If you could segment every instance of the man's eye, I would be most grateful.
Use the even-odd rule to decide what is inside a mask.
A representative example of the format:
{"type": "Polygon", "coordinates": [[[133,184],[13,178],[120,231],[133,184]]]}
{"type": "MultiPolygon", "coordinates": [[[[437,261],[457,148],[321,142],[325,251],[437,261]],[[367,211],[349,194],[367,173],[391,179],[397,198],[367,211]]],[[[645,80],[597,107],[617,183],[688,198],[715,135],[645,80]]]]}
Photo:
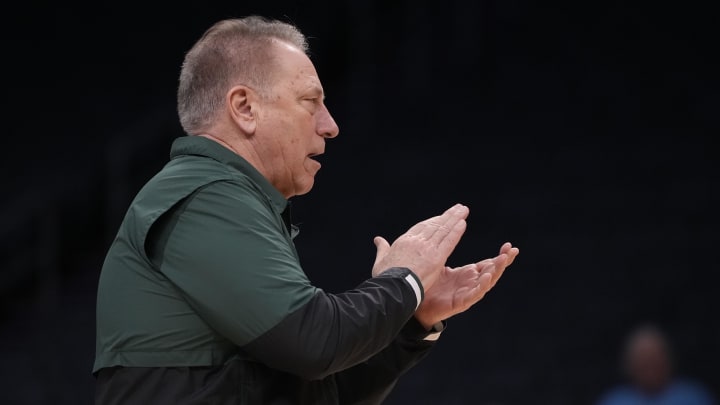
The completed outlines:
{"type": "Polygon", "coordinates": [[[306,104],[308,109],[312,112],[314,112],[318,107],[320,100],[319,98],[304,98],[303,100],[304,104],[306,104]]]}

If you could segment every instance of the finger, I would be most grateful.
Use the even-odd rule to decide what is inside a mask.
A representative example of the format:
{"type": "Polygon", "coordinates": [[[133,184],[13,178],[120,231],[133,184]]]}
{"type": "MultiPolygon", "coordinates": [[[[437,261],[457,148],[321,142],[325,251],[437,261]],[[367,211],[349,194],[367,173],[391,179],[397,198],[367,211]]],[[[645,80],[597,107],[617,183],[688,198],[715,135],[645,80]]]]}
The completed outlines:
{"type": "Polygon", "coordinates": [[[500,250],[500,254],[505,254],[508,256],[508,260],[506,264],[505,265],[506,267],[510,265],[512,263],[519,252],[518,248],[512,246],[511,242],[507,242],[502,245],[500,250]]]}
{"type": "Polygon", "coordinates": [[[500,254],[494,258],[492,260],[496,267],[505,267],[509,259],[509,256],[505,253],[501,253],[503,254],[500,254]]]}
{"type": "Polygon", "coordinates": [[[485,294],[491,290],[494,284],[493,285],[492,269],[489,273],[481,274],[478,282],[479,286],[479,288],[482,292],[482,296],[479,298],[482,298],[485,294]]]}
{"type": "Polygon", "coordinates": [[[468,300],[464,303],[464,307],[468,308],[469,307],[481,300],[492,287],[492,273],[484,273],[479,276],[476,286],[473,289],[468,300]]]}
{"type": "Polygon", "coordinates": [[[512,264],[519,253],[519,249],[515,247],[512,247],[506,254],[509,256],[505,265],[507,267],[511,265],[512,264]]]}
{"type": "Polygon", "coordinates": [[[509,257],[508,263],[506,263],[506,267],[513,263],[515,259],[519,253],[519,248],[515,247],[512,247],[508,253],[509,257]]]}
{"type": "Polygon", "coordinates": [[[508,252],[502,252],[497,256],[493,258],[484,259],[474,264],[478,267],[478,271],[482,271],[491,264],[498,266],[503,265],[501,266],[507,267],[511,264],[518,252],[518,249],[513,247],[508,249],[504,247],[508,244],[507,242],[501,250],[508,252]]]}
{"type": "Polygon", "coordinates": [[[501,247],[499,253],[499,254],[506,253],[512,248],[512,244],[509,242],[505,242],[501,247]]]}
{"type": "Polygon", "coordinates": [[[493,264],[493,259],[488,258],[480,261],[474,264],[477,266],[477,271],[479,272],[483,271],[486,267],[492,264],[493,264]]]}
{"type": "Polygon", "coordinates": [[[459,242],[465,232],[467,228],[467,224],[465,220],[461,220],[454,224],[453,228],[443,232],[442,238],[438,240],[438,247],[440,251],[445,256],[449,256],[455,248],[459,242]]]}
{"type": "Polygon", "coordinates": [[[430,218],[415,225],[408,230],[407,234],[419,236],[426,240],[438,239],[434,242],[439,244],[439,240],[443,239],[447,234],[459,221],[463,221],[469,213],[468,208],[460,204],[456,204],[448,209],[441,215],[430,218]]]}
{"type": "Polygon", "coordinates": [[[503,254],[499,255],[492,260],[493,264],[492,271],[487,272],[492,275],[492,282],[491,286],[493,287],[501,277],[508,265],[508,255],[503,253],[503,254]]]}
{"type": "Polygon", "coordinates": [[[381,259],[386,255],[388,250],[389,250],[390,246],[389,242],[381,236],[376,236],[373,240],[376,247],[376,262],[381,259]]]}
{"type": "Polygon", "coordinates": [[[420,235],[424,232],[426,232],[429,225],[434,223],[439,220],[440,216],[434,216],[418,223],[412,226],[406,233],[408,235],[420,235]]]}
{"type": "Polygon", "coordinates": [[[469,209],[465,206],[457,203],[456,205],[447,210],[439,217],[435,221],[433,226],[429,228],[429,234],[427,239],[433,241],[439,245],[449,236],[452,237],[458,237],[457,233],[459,229],[462,229],[461,236],[464,231],[466,226],[466,220],[469,214],[469,209]]]}
{"type": "Polygon", "coordinates": [[[379,262],[380,263],[387,254],[390,248],[390,243],[382,237],[376,236],[373,240],[376,247],[376,257],[373,266],[372,272],[373,276],[378,275],[378,273],[384,270],[377,268],[379,262]]]}

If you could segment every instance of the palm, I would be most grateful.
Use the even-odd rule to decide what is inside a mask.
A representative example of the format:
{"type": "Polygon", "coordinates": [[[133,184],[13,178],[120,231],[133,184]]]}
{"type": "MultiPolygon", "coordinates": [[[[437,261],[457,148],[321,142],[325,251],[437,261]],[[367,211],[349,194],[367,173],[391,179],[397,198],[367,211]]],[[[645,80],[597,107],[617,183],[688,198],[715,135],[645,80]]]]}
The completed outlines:
{"type": "Polygon", "coordinates": [[[480,300],[489,289],[492,278],[487,271],[487,263],[483,267],[486,271],[482,271],[480,264],[472,264],[453,269],[446,267],[438,280],[418,310],[421,313],[434,319],[446,319],[458,313],[465,311],[476,302],[480,300]]]}
{"type": "Polygon", "coordinates": [[[506,242],[501,248],[498,256],[478,262],[455,268],[445,267],[432,287],[426,291],[424,300],[416,312],[415,317],[427,328],[436,323],[466,310],[482,299],[489,290],[493,288],[507,267],[513,262],[520,250],[506,242]]]}

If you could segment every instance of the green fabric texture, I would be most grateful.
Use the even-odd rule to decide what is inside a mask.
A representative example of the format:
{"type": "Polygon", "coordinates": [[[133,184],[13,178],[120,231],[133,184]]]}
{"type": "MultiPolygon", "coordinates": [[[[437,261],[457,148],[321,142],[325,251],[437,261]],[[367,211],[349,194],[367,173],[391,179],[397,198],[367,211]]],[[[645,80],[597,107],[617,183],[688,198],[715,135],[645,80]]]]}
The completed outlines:
{"type": "Polygon", "coordinates": [[[280,215],[289,203],[263,176],[241,157],[211,140],[194,136],[185,136],[174,140],[169,163],[141,189],[131,204],[103,264],[98,287],[96,353],[93,371],[112,366],[159,367],[220,365],[237,353],[239,347],[251,342],[310,300],[319,290],[310,283],[302,269],[289,231],[280,215]]]}

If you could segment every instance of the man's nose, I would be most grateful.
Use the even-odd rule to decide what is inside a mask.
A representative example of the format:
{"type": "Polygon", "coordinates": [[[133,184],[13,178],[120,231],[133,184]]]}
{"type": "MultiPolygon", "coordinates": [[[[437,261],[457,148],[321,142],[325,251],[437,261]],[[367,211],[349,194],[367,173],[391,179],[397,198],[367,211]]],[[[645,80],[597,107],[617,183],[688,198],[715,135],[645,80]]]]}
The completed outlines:
{"type": "Polygon", "coordinates": [[[330,113],[326,106],[323,103],[322,109],[317,116],[316,126],[318,134],[326,138],[333,138],[337,136],[339,132],[339,128],[330,113]]]}

